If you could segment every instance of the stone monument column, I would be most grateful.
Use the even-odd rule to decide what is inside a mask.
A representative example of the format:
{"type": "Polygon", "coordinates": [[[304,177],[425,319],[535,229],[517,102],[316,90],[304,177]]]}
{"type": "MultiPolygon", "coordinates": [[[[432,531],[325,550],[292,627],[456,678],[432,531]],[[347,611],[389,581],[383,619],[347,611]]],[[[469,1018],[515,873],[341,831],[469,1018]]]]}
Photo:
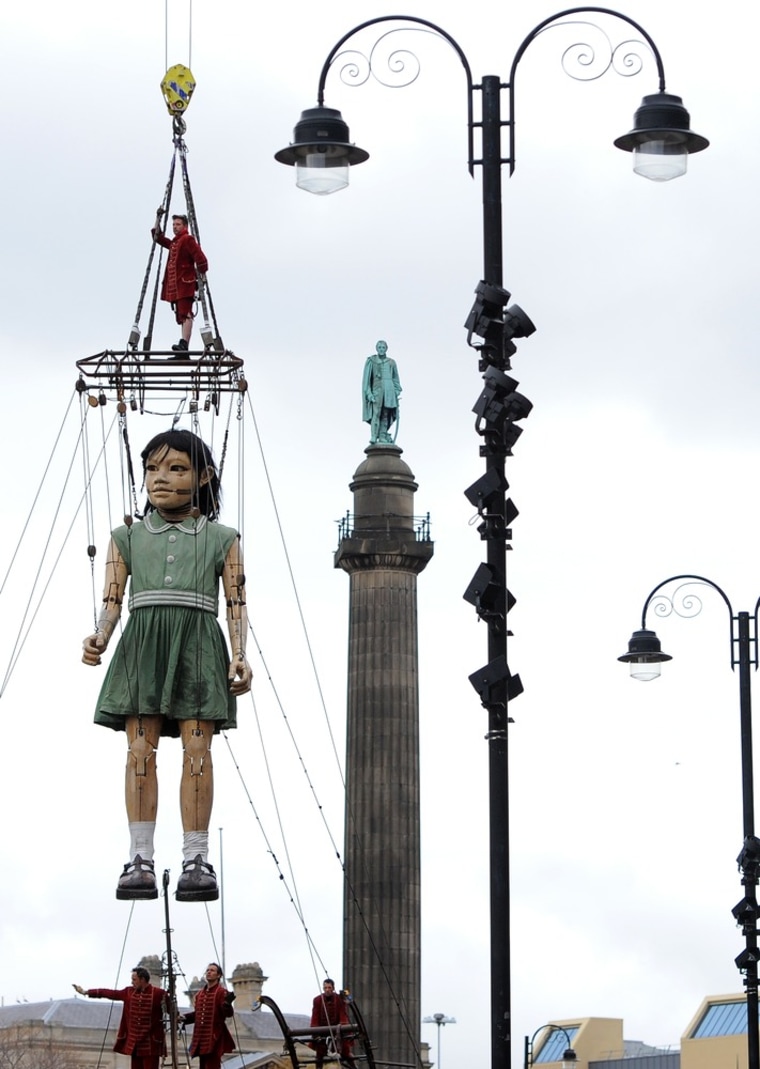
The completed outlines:
{"type": "Polygon", "coordinates": [[[420,824],[417,578],[434,553],[427,522],[417,524],[414,517],[415,480],[397,445],[371,444],[350,485],[354,495],[353,521],[346,523],[334,563],[350,575],[350,606],[348,665],[343,982],[357,998],[378,1062],[420,1065],[420,824]]]}

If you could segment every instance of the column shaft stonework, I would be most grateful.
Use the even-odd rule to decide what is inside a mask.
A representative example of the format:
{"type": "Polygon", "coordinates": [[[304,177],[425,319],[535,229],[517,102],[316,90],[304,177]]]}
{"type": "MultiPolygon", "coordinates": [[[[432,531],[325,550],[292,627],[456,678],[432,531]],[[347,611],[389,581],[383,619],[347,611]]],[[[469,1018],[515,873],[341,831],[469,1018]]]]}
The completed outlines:
{"type": "Polygon", "coordinates": [[[348,667],[344,929],[344,983],[352,990],[365,1018],[377,1061],[418,1066],[420,1039],[420,809],[418,663],[416,580],[434,552],[432,542],[416,538],[413,507],[416,484],[397,447],[373,446],[354,476],[354,517],[350,534],[342,539],[334,563],[351,575],[348,667]]]}

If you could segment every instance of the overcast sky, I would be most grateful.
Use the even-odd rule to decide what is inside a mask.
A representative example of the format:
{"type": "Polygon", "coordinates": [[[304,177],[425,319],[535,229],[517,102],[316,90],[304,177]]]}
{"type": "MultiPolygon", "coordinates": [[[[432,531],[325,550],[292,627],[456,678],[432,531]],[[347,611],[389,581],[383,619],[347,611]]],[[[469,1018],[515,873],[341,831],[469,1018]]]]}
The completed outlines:
{"type": "MultiPolygon", "coordinates": [[[[466,95],[462,66],[445,43],[414,34],[421,75],[410,88],[345,87],[333,71],[325,95],[371,155],[342,194],[318,199],[295,189],[293,172],[273,162],[304,108],[314,106],[320,65],[333,44],[356,23],[390,11],[364,0],[262,7],[237,0],[194,0],[191,56],[186,4],[170,0],[167,39],[161,2],[40,1],[0,11],[3,414],[0,429],[7,503],[0,547],[4,578],[51,454],[54,462],[0,600],[3,677],[30,597],[34,609],[57,553],[62,553],[0,703],[5,742],[0,780],[6,838],[0,896],[0,994],[6,1003],[71,995],[70,984],[122,984],[140,955],[163,951],[163,901],[130,909],[113,894],[129,846],[122,803],[123,737],[91,726],[101,673],[80,664],[81,638],[91,630],[94,601],[84,512],[75,513],[83,479],[72,399],[78,359],[126,342],[172,155],[171,126],[158,87],[168,62],[189,62],[199,85],[187,115],[188,162],[218,320],[226,344],[244,359],[250,386],[243,518],[251,616],[265,664],[253,649],[254,701],[239,703],[240,730],[214,742],[217,791],[213,828],[224,827],[226,966],[258,959],[270,994],[287,1011],[305,1011],[326,970],[341,981],[341,788],[328,722],[342,761],[348,579],[331,565],[339,518],[352,505],[348,485],[368,440],[359,405],[363,360],[384,337],[405,386],[398,442],[419,483],[415,511],[431,513],[436,555],[419,581],[423,852],[423,1012],[457,1017],[442,1037],[442,1065],[461,1069],[489,1058],[486,716],[466,678],[486,661],[486,632],[461,596],[484,555],[463,491],[483,472],[471,410],[481,383],[463,326],[481,270],[480,176],[466,172],[466,95]],[[265,472],[266,464],[325,700],[326,718],[312,674],[265,472]],[[61,507],[36,595],[33,580],[60,498],[61,507]],[[313,957],[287,889],[295,891],[317,953],[313,957]],[[66,467],[74,459],[72,485],[61,495],[66,467]]],[[[522,1062],[522,1038],[553,1017],[622,1016],[627,1038],[675,1046],[704,995],[742,990],[733,959],[743,946],[729,910],[742,896],[735,860],[742,841],[737,679],[731,676],[727,609],[708,594],[700,618],[657,623],[663,647],[675,657],[657,683],[635,684],[618,662],[650,589],[674,572],[703,573],[724,587],[735,608],[753,610],[760,588],[758,542],[757,173],[756,9],[728,0],[720,6],[635,0],[624,11],[648,30],[663,54],[668,90],[683,96],[695,130],[712,140],[681,180],[659,186],[632,175],[631,158],[611,146],[657,81],[650,59],[639,76],[577,83],[562,73],[561,52],[585,32],[546,32],[528,50],[517,73],[518,168],[504,188],[505,284],[539,329],[520,343],[512,372],[535,407],[507,468],[514,504],[510,666],[524,681],[510,733],[514,1066],[522,1062]]],[[[475,76],[508,75],[515,48],[552,9],[526,0],[474,10],[450,0],[419,0],[407,13],[437,21],[464,48],[475,76]]],[[[172,905],[175,949],[189,977],[219,955],[220,909],[172,905]]],[[[162,743],[157,870],[181,868],[177,743],[162,743]]],[[[96,483],[96,596],[109,532],[122,512],[117,467],[96,483]]],[[[168,421],[167,412],[130,419],[135,452],[168,421]]],[[[156,344],[177,340],[169,311],[159,309],[156,344]]],[[[223,521],[238,523],[236,480],[229,479],[223,521]]],[[[614,43],[631,36],[626,26],[606,24],[614,43]]],[[[99,414],[88,420],[95,453],[99,414]]]]}

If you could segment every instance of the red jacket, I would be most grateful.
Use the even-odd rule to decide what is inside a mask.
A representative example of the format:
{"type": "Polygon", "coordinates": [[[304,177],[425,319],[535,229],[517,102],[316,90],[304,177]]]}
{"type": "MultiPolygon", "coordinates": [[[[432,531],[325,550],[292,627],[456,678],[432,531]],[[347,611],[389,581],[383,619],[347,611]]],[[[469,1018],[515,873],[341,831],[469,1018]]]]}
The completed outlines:
{"type": "Polygon", "coordinates": [[[113,1049],[120,1054],[144,1056],[165,1056],[166,1046],[163,1019],[164,990],[148,984],[142,991],[130,986],[121,990],[106,989],[88,989],[87,996],[93,998],[105,998],[124,1003],[117,1039],[113,1049]]]}
{"type": "MultiPolygon", "coordinates": [[[[335,991],[331,996],[323,993],[313,999],[311,1018],[310,1023],[311,1027],[347,1025],[350,1023],[344,997],[335,991]]],[[[347,1060],[352,1060],[353,1039],[335,1036],[335,1045],[339,1054],[347,1060]]],[[[321,1037],[312,1041],[309,1045],[317,1051],[318,1058],[327,1052],[327,1037],[321,1037]]]]}
{"type": "Polygon", "coordinates": [[[344,1000],[341,995],[336,992],[330,995],[320,994],[314,998],[310,1023],[311,1027],[345,1024],[350,1024],[344,1000]]]}
{"type": "Polygon", "coordinates": [[[196,268],[199,273],[205,274],[208,269],[208,261],[200,246],[193,236],[187,231],[176,237],[170,239],[153,227],[152,232],[155,242],[170,250],[162,285],[161,298],[166,301],[175,302],[180,299],[194,297],[196,289],[196,268]]]}
{"type": "Polygon", "coordinates": [[[220,983],[211,988],[205,987],[199,990],[195,998],[193,1011],[184,1015],[185,1022],[195,1024],[190,1049],[190,1056],[215,1052],[228,1053],[235,1049],[235,1044],[224,1020],[233,1014],[232,1005],[227,1001],[228,991],[220,983]]]}

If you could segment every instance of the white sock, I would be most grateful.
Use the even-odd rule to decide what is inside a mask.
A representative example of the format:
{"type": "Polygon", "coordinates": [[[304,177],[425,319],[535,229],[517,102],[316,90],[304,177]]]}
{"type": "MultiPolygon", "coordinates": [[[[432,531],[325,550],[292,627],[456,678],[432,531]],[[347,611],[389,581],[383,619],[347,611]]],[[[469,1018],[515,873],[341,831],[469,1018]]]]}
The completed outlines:
{"type": "Polygon", "coordinates": [[[183,841],[183,860],[190,861],[194,860],[197,855],[200,855],[203,862],[207,861],[208,853],[208,845],[209,835],[208,831],[190,831],[184,832],[183,841]]]}
{"type": "Polygon", "coordinates": [[[130,842],[130,858],[133,859],[138,853],[145,860],[154,860],[154,840],[155,822],[129,822],[130,842]]]}

